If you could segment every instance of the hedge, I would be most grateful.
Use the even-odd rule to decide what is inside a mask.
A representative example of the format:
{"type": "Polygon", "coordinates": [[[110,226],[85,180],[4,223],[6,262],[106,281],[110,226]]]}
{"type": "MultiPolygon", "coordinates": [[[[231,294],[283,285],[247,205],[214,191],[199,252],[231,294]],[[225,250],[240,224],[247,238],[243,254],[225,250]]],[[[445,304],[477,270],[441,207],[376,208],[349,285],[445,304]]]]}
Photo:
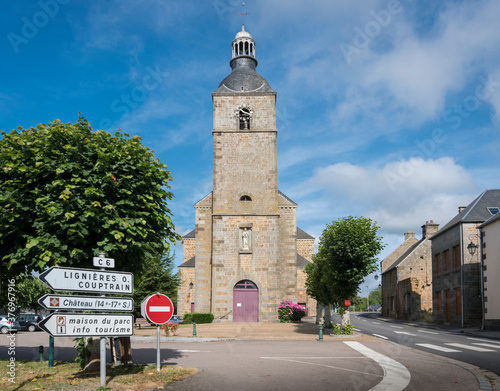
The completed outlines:
{"type": "Polygon", "coordinates": [[[188,313],[183,316],[182,321],[183,324],[188,324],[195,323],[199,324],[206,323],[210,323],[214,320],[214,316],[213,313],[199,313],[193,312],[195,313],[188,313]]]}

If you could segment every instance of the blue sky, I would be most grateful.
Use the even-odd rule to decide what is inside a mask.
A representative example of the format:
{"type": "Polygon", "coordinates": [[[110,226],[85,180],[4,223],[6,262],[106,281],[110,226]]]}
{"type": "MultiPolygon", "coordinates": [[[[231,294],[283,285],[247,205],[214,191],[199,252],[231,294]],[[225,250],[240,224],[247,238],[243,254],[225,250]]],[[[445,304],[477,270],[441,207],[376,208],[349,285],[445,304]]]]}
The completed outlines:
{"type": "MultiPolygon", "coordinates": [[[[387,1],[247,0],[245,26],[255,39],[258,70],[278,93],[277,106],[279,189],[299,204],[298,225],[317,238],[328,222],[349,215],[362,215],[377,220],[387,246],[381,259],[403,241],[405,231],[414,230],[420,238],[422,224],[431,219],[442,226],[456,214],[458,206],[469,204],[482,190],[499,187],[500,57],[500,2],[493,0],[434,1],[396,0],[387,1]]],[[[111,0],[103,1],[45,0],[4,3],[0,19],[0,114],[0,129],[7,131],[18,126],[28,127],[53,121],[75,122],[80,111],[96,128],[121,130],[140,137],[172,172],[175,200],[170,203],[178,233],[185,234],[194,228],[194,203],[212,190],[212,93],[230,72],[231,42],[241,27],[241,1],[111,0]]],[[[177,264],[181,264],[182,246],[176,246],[177,264]]],[[[366,283],[373,287],[377,285],[370,277],[366,283]]]]}

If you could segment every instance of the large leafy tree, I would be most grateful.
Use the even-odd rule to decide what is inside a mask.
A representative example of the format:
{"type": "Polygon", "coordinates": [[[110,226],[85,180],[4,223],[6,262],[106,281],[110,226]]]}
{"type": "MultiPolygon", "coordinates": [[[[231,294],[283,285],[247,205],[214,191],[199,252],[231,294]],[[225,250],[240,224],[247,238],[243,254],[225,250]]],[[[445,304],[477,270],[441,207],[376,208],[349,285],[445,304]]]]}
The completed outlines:
{"type": "Polygon", "coordinates": [[[317,254],[312,258],[316,266],[305,268],[308,275],[308,290],[327,301],[323,303],[343,307],[343,300],[356,298],[358,290],[365,277],[377,270],[377,256],[384,246],[381,237],[377,236],[378,227],[375,222],[368,218],[348,216],[328,224],[321,235],[317,254]]]}
{"type": "Polygon", "coordinates": [[[178,274],[173,272],[175,254],[165,253],[167,255],[163,255],[149,258],[143,262],[141,272],[136,275],[134,292],[133,296],[134,300],[134,313],[135,317],[141,317],[141,303],[145,297],[151,294],[160,293],[167,295],[172,301],[175,309],[177,304],[177,290],[180,280],[178,274]]]}
{"type": "Polygon", "coordinates": [[[91,265],[91,257],[102,251],[116,260],[118,270],[139,271],[143,259],[158,256],[169,249],[169,241],[173,242],[180,237],[175,233],[167,203],[174,195],[168,190],[171,177],[166,165],[160,162],[149,148],[142,145],[139,136],[131,137],[119,131],[113,134],[100,130],[94,131],[86,119],[82,117],[75,123],[62,123],[57,120],[47,125],[41,124],[34,128],[13,130],[9,133],[1,132],[0,149],[0,257],[3,282],[7,277],[39,271],[51,266],[87,267],[91,265]]]}

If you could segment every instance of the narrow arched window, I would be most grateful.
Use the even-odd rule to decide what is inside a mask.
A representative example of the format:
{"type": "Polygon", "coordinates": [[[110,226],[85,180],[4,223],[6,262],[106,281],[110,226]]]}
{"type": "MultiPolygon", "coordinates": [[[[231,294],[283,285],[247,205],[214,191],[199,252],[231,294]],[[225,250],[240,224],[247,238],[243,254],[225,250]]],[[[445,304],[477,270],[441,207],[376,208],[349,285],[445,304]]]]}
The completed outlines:
{"type": "Polygon", "coordinates": [[[241,108],[239,111],[239,129],[242,130],[249,130],[250,128],[250,117],[251,111],[247,108],[241,108]]]}
{"type": "Polygon", "coordinates": [[[251,197],[247,195],[244,195],[240,197],[240,201],[250,202],[252,201],[251,197]]]}

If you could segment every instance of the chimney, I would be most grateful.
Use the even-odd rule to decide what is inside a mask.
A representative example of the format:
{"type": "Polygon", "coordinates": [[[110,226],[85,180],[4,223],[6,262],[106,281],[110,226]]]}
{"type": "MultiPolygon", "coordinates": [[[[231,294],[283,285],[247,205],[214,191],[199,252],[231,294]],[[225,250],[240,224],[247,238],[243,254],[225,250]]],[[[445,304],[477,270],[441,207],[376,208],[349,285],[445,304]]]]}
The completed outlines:
{"type": "Polygon", "coordinates": [[[433,220],[430,220],[430,222],[426,221],[426,224],[422,226],[422,238],[428,239],[429,238],[435,234],[438,230],[439,224],[434,223],[433,220]]]}
{"type": "Polygon", "coordinates": [[[406,232],[404,233],[405,239],[405,241],[413,237],[415,237],[415,232],[411,231],[406,232]]]}
{"type": "Polygon", "coordinates": [[[467,208],[465,207],[467,206],[459,206],[458,209],[459,213],[460,213],[467,208]]]}

